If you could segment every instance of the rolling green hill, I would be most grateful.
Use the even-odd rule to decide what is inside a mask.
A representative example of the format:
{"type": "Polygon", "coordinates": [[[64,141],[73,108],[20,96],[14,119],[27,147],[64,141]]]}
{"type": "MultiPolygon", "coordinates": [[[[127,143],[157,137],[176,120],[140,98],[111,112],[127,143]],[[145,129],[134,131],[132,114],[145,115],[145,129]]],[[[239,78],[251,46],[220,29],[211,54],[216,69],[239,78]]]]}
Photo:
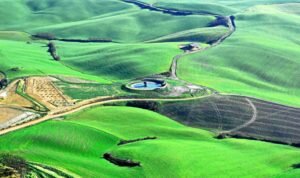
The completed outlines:
{"type": "MultiPolygon", "coordinates": [[[[0,57],[1,61],[0,70],[1,71],[6,73],[9,79],[13,79],[19,77],[29,76],[34,75],[61,75],[74,76],[85,79],[90,80],[94,80],[103,83],[109,83],[109,81],[103,79],[97,76],[90,75],[82,73],[83,72],[73,70],[65,66],[58,62],[53,60],[49,53],[47,51],[46,43],[31,43],[29,44],[24,41],[0,40],[0,57]]],[[[22,38],[26,38],[23,35],[22,38]]],[[[19,37],[16,39],[20,39],[19,37]]]]}
{"type": "Polygon", "coordinates": [[[51,33],[60,38],[78,38],[85,39],[94,37],[108,39],[121,42],[138,42],[147,41],[167,35],[197,28],[205,27],[216,18],[212,16],[176,16],[146,10],[142,10],[134,5],[117,0],[98,1],[94,0],[90,1],[75,0],[77,1],[67,0],[58,1],[46,0],[37,1],[29,0],[25,0],[9,1],[5,0],[0,2],[1,9],[0,12],[0,19],[6,19],[0,21],[0,30],[15,31],[25,31],[34,34],[40,32],[46,32],[51,33]],[[11,9],[15,9],[18,13],[11,12],[11,9]],[[5,17],[10,17],[9,19],[5,17]]]}
{"type": "MultiPolygon", "coordinates": [[[[58,75],[62,78],[68,76],[75,81],[79,78],[99,82],[73,85],[73,87],[85,86],[77,90],[70,87],[69,83],[62,84],[67,94],[78,95],[78,100],[100,96],[123,95],[130,96],[129,91],[121,91],[121,86],[129,80],[140,78],[169,71],[174,57],[177,77],[166,79],[167,83],[173,85],[174,93],[188,90],[183,97],[194,97],[193,91],[199,89],[193,83],[218,91],[222,94],[233,94],[249,96],[287,105],[300,107],[300,37],[300,0],[204,0],[140,0],[155,6],[168,9],[178,9],[203,13],[205,15],[195,15],[170,14],[141,8],[136,5],[119,0],[0,0],[0,75],[3,71],[11,80],[22,77],[58,75]],[[47,51],[49,41],[31,38],[31,35],[41,32],[52,34],[61,39],[53,40],[61,60],[55,62],[47,51]],[[208,49],[197,53],[183,55],[179,58],[181,51],[178,46],[195,42],[208,49]],[[230,29],[220,22],[226,18],[218,17],[212,14],[218,14],[223,16],[234,15],[236,28],[233,34],[223,41],[218,39],[227,35],[230,29]],[[63,42],[61,38],[78,41],[92,38],[112,40],[112,42],[63,42]],[[208,45],[220,40],[221,44],[215,43],[211,49],[208,45]],[[184,89],[176,83],[189,86],[184,89]]],[[[173,177],[194,177],[239,178],[300,177],[300,170],[292,168],[294,164],[300,164],[300,149],[292,146],[243,139],[216,139],[214,134],[200,128],[219,128],[221,115],[229,115],[230,128],[236,128],[248,122],[250,117],[255,119],[248,126],[261,136],[274,135],[274,139],[268,140],[283,143],[290,143],[291,135],[298,136],[297,123],[298,113],[295,109],[264,102],[253,101],[259,108],[251,109],[251,102],[240,102],[214,93],[213,97],[208,97],[204,100],[166,103],[163,113],[192,127],[185,126],[167,117],[151,111],[123,106],[106,106],[90,108],[73,114],[54,119],[0,136],[0,153],[8,153],[21,156],[32,163],[40,163],[80,177],[173,177]],[[142,163],[140,167],[120,167],[103,159],[103,153],[110,153],[118,158],[142,163]],[[142,139],[147,137],[156,137],[156,139],[138,141],[122,145],[117,145],[122,140],[142,139]],[[263,135],[266,127],[269,134],[263,135]],[[201,122],[196,120],[194,116],[201,118],[201,122]]],[[[138,97],[147,97],[141,92],[138,97]]]]}
{"type": "Polygon", "coordinates": [[[140,109],[124,107],[105,107],[91,109],[71,115],[63,120],[53,120],[0,137],[0,151],[12,153],[23,156],[30,161],[44,163],[59,169],[65,169],[83,177],[206,177],[273,177],[291,169],[290,165],[300,162],[300,153],[298,149],[286,146],[254,141],[232,139],[220,140],[214,139],[209,132],[184,126],[156,113],[140,109]],[[102,156],[106,151],[118,157],[130,159],[141,162],[141,167],[130,168],[119,167],[104,160],[102,156]],[[148,136],[157,136],[157,140],[148,140],[117,146],[120,139],[128,140],[147,137],[148,136]],[[268,154],[266,154],[260,150],[268,150],[268,154]]]}
{"type": "Polygon", "coordinates": [[[188,10],[198,12],[206,12],[213,13],[221,15],[231,15],[245,10],[256,5],[278,4],[287,3],[293,3],[300,2],[299,0],[237,0],[233,1],[215,0],[207,0],[203,1],[195,0],[140,0],[140,1],[148,3],[158,7],[169,8],[179,9],[182,10],[188,10]]]}
{"type": "Polygon", "coordinates": [[[99,76],[106,79],[115,81],[118,80],[125,80],[143,77],[168,71],[173,57],[181,52],[178,47],[179,43],[160,43],[142,44],[138,43],[132,44],[114,44],[116,43],[95,44],[65,43],[57,43],[58,51],[62,57],[62,63],[75,69],[95,76],[99,76]]]}
{"type": "Polygon", "coordinates": [[[299,56],[300,56],[299,46],[300,42],[298,37],[300,28],[299,4],[286,4],[284,5],[272,5],[256,6],[243,13],[236,15],[237,30],[232,36],[220,45],[216,47],[200,53],[188,56],[179,61],[179,67],[178,74],[182,79],[202,85],[211,87],[221,92],[239,94],[252,96],[285,104],[299,106],[300,96],[300,83],[299,78],[300,74],[298,69],[300,66],[299,56]]]}

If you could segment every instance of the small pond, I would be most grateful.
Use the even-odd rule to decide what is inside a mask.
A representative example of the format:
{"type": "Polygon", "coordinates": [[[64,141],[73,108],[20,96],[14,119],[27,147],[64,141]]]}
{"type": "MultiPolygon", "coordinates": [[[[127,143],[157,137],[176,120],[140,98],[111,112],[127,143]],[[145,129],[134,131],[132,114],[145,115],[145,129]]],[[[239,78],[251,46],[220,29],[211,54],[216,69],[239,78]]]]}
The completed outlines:
{"type": "Polygon", "coordinates": [[[167,85],[166,84],[165,82],[161,80],[149,79],[150,80],[145,80],[137,81],[128,85],[128,89],[129,88],[136,90],[153,90],[161,88],[163,88],[167,85]]]}

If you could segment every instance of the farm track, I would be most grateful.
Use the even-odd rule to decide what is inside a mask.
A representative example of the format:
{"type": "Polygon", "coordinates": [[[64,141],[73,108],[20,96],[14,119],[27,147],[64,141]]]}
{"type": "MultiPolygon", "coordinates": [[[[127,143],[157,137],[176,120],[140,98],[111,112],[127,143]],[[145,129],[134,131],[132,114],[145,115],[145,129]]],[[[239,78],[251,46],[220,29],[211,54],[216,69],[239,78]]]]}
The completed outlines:
{"type": "Polygon", "coordinates": [[[164,98],[119,98],[119,99],[112,97],[104,97],[96,98],[88,100],[82,102],[77,105],[72,106],[71,108],[67,108],[56,110],[54,110],[50,112],[45,116],[41,118],[34,120],[28,122],[20,125],[11,127],[0,131],[0,135],[2,135],[21,129],[38,124],[39,123],[55,118],[61,117],[67,115],[80,111],[84,109],[99,105],[110,103],[122,102],[133,101],[185,101],[194,100],[207,97],[210,95],[207,96],[203,96],[197,97],[173,99],[169,98],[170,99],[164,98]]]}
{"type": "Polygon", "coordinates": [[[177,66],[179,59],[187,55],[204,51],[216,46],[217,46],[222,43],[225,39],[229,37],[234,33],[235,29],[235,25],[233,16],[222,16],[218,14],[214,14],[206,11],[192,11],[176,9],[171,8],[159,7],[153,6],[152,4],[148,4],[137,0],[121,0],[125,2],[133,4],[141,8],[142,9],[147,9],[151,11],[155,11],[176,16],[200,15],[209,15],[226,19],[226,23],[225,26],[227,26],[229,30],[229,31],[222,36],[216,41],[211,44],[210,46],[193,51],[191,51],[181,54],[177,55],[173,58],[169,72],[170,74],[170,78],[180,80],[177,76],[177,66]]]}
{"type": "Polygon", "coordinates": [[[181,54],[178,55],[173,58],[172,63],[170,68],[170,72],[171,78],[179,80],[177,79],[179,79],[177,75],[177,70],[178,62],[181,58],[190,54],[202,52],[204,51],[212,48],[219,45],[225,40],[233,34],[235,30],[234,22],[231,18],[227,16],[228,17],[223,17],[226,19],[228,28],[229,29],[228,33],[227,33],[220,37],[217,41],[213,42],[210,46],[193,51],[191,51],[181,54]]]}
{"type": "MultiPolygon", "coordinates": [[[[176,115],[176,110],[167,116],[187,125],[198,127],[198,126],[218,130],[218,133],[246,138],[250,138],[259,139],[267,141],[282,142],[286,144],[300,143],[300,133],[299,129],[300,115],[300,108],[290,107],[269,102],[254,98],[236,95],[218,94],[214,94],[206,96],[183,98],[139,98],[101,97],[83,101],[73,106],[68,106],[54,109],[45,116],[41,118],[16,126],[0,131],[1,135],[34,125],[55,118],[61,117],[70,114],[95,106],[109,103],[133,101],[157,101],[174,102],[179,103],[183,101],[193,101],[206,98],[215,97],[223,102],[215,102],[209,101],[206,103],[210,108],[204,105],[187,106],[191,108],[199,113],[190,110],[185,117],[193,116],[182,121],[169,115],[176,115]],[[203,117],[197,118],[200,115],[204,115],[209,119],[205,120],[203,117]],[[244,101],[240,100],[241,97],[244,101]],[[191,125],[195,123],[197,125],[191,125]]],[[[236,29],[233,16],[229,16],[223,17],[216,14],[212,14],[204,12],[187,11],[175,9],[169,9],[155,6],[135,0],[121,0],[127,3],[135,4],[141,8],[177,16],[196,15],[210,15],[223,18],[227,21],[225,25],[229,30],[216,41],[207,47],[177,55],[173,59],[169,71],[170,79],[180,80],[177,75],[177,69],[178,61],[183,57],[187,55],[204,51],[219,45],[225,40],[233,34],[236,29]]],[[[15,85],[19,80],[13,81],[15,85]]]]}

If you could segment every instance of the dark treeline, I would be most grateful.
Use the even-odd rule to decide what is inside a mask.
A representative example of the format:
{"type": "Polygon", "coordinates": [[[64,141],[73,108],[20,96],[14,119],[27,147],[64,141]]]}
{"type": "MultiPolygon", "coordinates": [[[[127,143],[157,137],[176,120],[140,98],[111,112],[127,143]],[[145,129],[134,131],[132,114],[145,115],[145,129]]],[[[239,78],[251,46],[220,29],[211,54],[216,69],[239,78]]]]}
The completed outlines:
{"type": "Polygon", "coordinates": [[[112,163],[119,166],[124,167],[133,167],[140,166],[140,163],[139,162],[135,162],[131,160],[125,159],[120,159],[115,157],[108,153],[105,153],[103,156],[103,158],[112,163]]]}
{"type": "Polygon", "coordinates": [[[54,40],[68,42],[79,42],[83,43],[98,42],[113,42],[113,40],[111,39],[106,39],[98,37],[91,37],[87,39],[72,39],[60,38],[54,37],[56,36],[50,33],[38,33],[34,35],[32,35],[33,38],[49,40],[49,41],[54,40]]]}
{"type": "Polygon", "coordinates": [[[130,101],[126,103],[126,106],[139,108],[144,109],[150,110],[153,111],[158,111],[160,107],[160,104],[158,102],[152,101],[130,101]]]}
{"type": "Polygon", "coordinates": [[[137,139],[129,140],[122,140],[117,144],[119,145],[123,145],[136,142],[148,140],[153,140],[158,138],[156,137],[146,137],[137,139]]]}
{"type": "Polygon", "coordinates": [[[122,0],[125,2],[134,4],[142,9],[147,9],[151,11],[156,11],[176,16],[181,16],[196,15],[194,14],[201,15],[211,15],[215,16],[218,15],[207,11],[198,11],[180,10],[175,8],[157,7],[137,0],[122,0]]]}

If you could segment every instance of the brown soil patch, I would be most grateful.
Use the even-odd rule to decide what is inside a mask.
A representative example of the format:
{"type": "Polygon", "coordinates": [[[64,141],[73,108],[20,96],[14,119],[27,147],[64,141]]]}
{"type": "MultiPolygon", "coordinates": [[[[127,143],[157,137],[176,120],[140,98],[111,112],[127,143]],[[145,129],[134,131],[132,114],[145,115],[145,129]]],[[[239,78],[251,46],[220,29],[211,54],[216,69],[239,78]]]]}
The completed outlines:
{"type": "Polygon", "coordinates": [[[1,108],[0,106],[0,124],[5,122],[13,118],[18,116],[19,115],[23,113],[23,112],[17,109],[16,109],[5,107],[1,108]]]}
{"type": "Polygon", "coordinates": [[[30,77],[25,80],[26,89],[25,92],[29,95],[36,99],[36,100],[40,102],[50,109],[56,109],[54,108],[69,106],[73,104],[73,101],[68,97],[64,95],[63,94],[53,83],[53,79],[49,77],[30,77]]]}
{"type": "Polygon", "coordinates": [[[24,98],[18,94],[16,92],[17,82],[14,82],[8,86],[3,92],[5,92],[7,96],[4,98],[0,99],[0,104],[7,105],[15,106],[19,106],[27,108],[32,108],[33,106],[33,104],[29,101],[24,98]]]}

